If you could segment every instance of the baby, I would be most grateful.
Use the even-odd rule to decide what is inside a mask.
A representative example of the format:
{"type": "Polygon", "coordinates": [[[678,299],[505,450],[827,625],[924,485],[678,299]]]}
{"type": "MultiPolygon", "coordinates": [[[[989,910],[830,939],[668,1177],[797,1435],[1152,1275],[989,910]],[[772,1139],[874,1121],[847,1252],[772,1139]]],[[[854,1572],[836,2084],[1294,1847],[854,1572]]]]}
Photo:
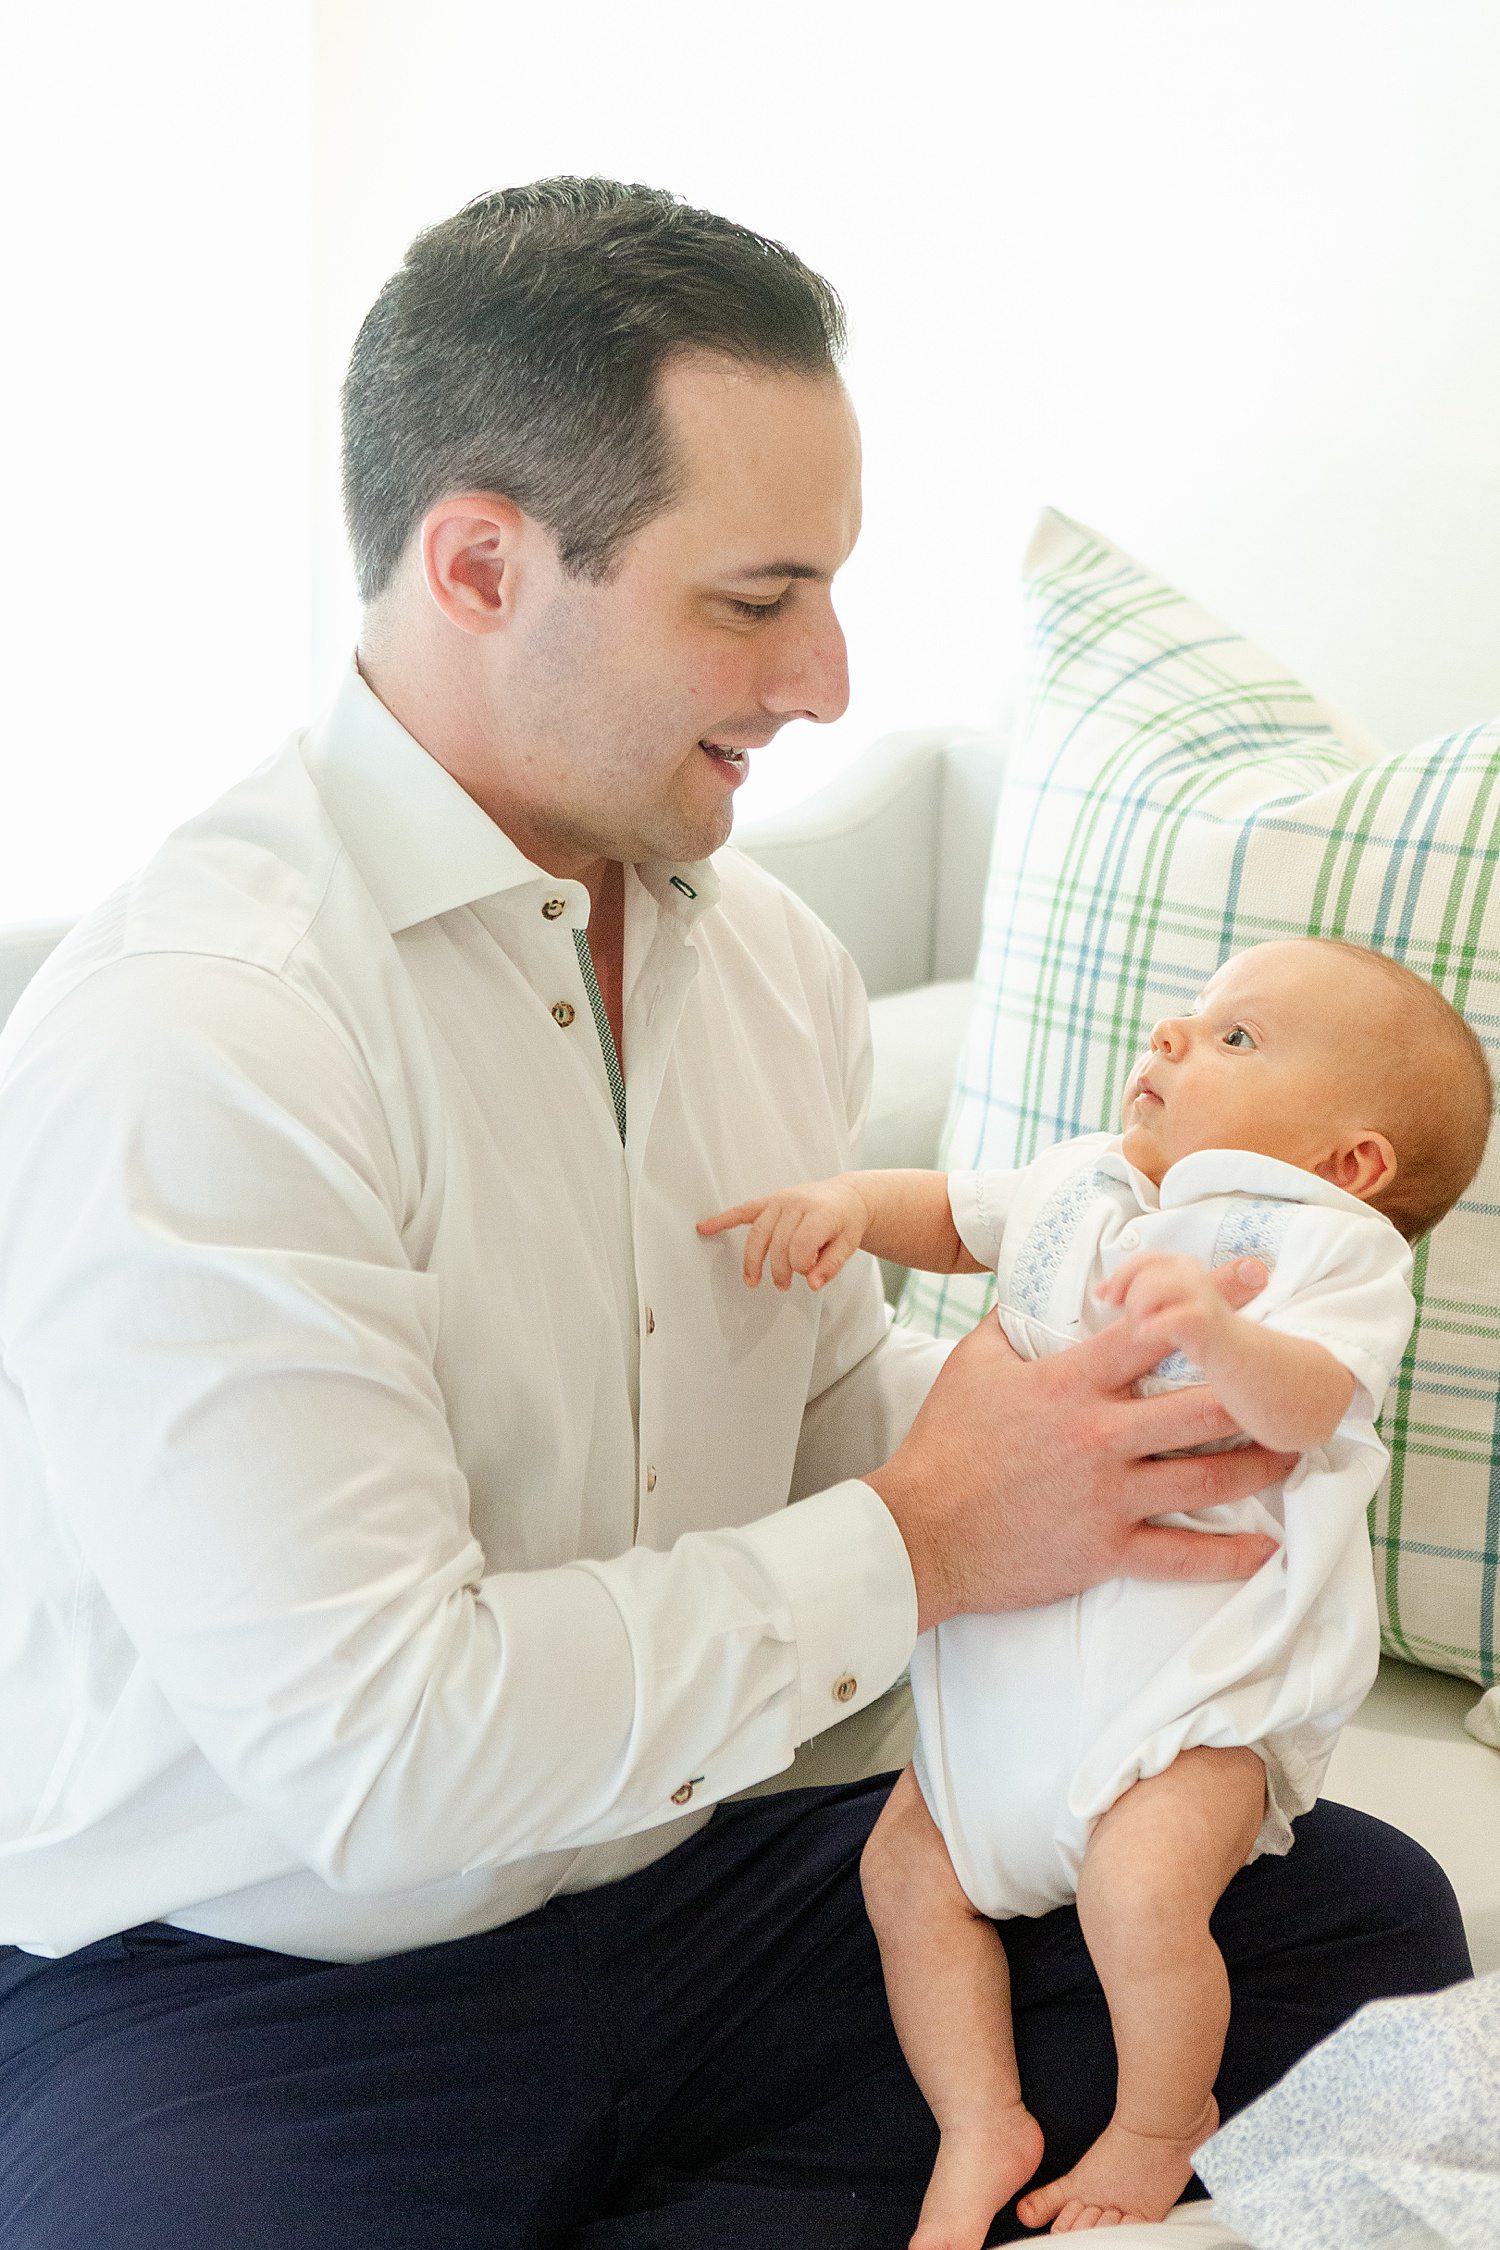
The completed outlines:
{"type": "Polygon", "coordinates": [[[1190,1014],[1158,1023],[1124,1093],[1123,1135],[1086,1134],[1006,1174],[854,1173],[755,1199],[699,1224],[703,1236],[746,1224],[745,1280],[825,1287],[857,1247],[925,1271],[998,1274],[1000,1320],[1018,1353],[1037,1358],[1124,1318],[1162,1359],[1142,1391],[1206,1382],[1249,1440],[1303,1457],[1282,1486],[1172,1522],[1274,1534],[1279,1550],[1249,1581],[1190,1585],[1118,1580],[1038,1611],[956,1617],[919,1639],[911,1670],[920,1742],[867,1843],[861,1871],[899,2039],[940,2129],[940,2149],[912,2250],[977,2250],[997,2212],[1038,2170],[1044,2135],[1022,2101],[1011,2026],[1007,1962],[998,1923],[1073,1901],[1109,2006],[1119,2066],[1112,2121],[1070,2172],[1020,2199],[1021,2222],[1058,2231],[1164,2216],[1190,2180],[1192,2154],[1218,2123],[1213,2091],[1230,2013],[1227,1975],[1208,1922],[1226,1883],[1250,1858],[1291,1848],[1291,1821],[1314,1802],[1338,1731],[1371,1685],[1379,1649],[1365,1510],[1387,1463],[1374,1423],[1413,1323],[1410,1246],[1454,1204],[1481,1163],[1494,1099],[1483,1047],[1434,988],[1385,956],[1328,939],[1259,945],[1223,964],[1190,1014]],[[1253,1255],[1267,1268],[1268,1285],[1241,1313],[1230,1312],[1210,1270],[1253,1255]]]}

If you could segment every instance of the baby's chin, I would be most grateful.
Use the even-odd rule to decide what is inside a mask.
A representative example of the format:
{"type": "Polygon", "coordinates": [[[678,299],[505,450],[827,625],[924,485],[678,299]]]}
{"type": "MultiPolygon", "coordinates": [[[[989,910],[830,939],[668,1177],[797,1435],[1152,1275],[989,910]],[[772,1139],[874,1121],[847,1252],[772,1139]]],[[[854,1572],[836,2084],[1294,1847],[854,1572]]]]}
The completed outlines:
{"type": "Polygon", "coordinates": [[[1127,1125],[1124,1132],[1122,1152],[1127,1162],[1155,1186],[1159,1187],[1168,1165],[1165,1155],[1150,1133],[1138,1126],[1127,1125]]]}

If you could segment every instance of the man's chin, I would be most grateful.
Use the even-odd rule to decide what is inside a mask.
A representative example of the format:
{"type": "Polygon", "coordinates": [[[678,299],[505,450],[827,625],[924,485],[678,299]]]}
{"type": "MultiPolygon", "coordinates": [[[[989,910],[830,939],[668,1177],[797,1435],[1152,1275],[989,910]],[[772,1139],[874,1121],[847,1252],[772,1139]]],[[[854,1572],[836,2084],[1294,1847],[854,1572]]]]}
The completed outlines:
{"type": "Polygon", "coordinates": [[[652,849],[645,856],[670,861],[691,863],[706,859],[729,841],[733,823],[733,806],[727,803],[711,816],[701,816],[663,826],[652,849]]]}

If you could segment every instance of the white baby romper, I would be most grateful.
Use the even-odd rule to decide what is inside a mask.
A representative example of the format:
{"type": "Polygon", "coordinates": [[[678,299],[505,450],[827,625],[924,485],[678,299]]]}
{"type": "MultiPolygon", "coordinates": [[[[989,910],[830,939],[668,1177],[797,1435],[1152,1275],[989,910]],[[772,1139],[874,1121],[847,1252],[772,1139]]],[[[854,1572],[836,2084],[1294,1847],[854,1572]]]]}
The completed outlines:
{"type": "MultiPolygon", "coordinates": [[[[1269,1285],[1239,1316],[1323,1344],[1356,1378],[1350,1409],[1326,1447],[1304,1456],[1285,1483],[1246,1500],[1163,1520],[1203,1530],[1267,1530],[1283,1544],[1252,1579],[1194,1585],[1119,1579],[1040,1610],[956,1617],[918,1639],[910,1673],[920,1734],[914,1769],[967,1896],[988,1917],[1036,1916],[1072,1899],[1091,1826],[1134,1781],[1161,1772],[1181,1750],[1201,1744],[1254,1746],[1268,1766],[1268,1810],[1252,1856],[1290,1848],[1290,1821],[1314,1802],[1339,1729],[1367,1692],[1378,1664],[1378,1622],[1365,1512],[1388,1460],[1373,1424],[1412,1328],[1411,1251],[1392,1223],[1342,1190],[1281,1161],[1237,1151],[1200,1151],[1171,1166],[1158,1190],[1123,1159],[1120,1138],[1097,1134],[1062,1143],[1019,1172],[953,1174],[948,1187],[956,1226],[971,1255],[997,1269],[1002,1325],[1024,1358],[1062,1349],[1119,1317],[1092,1292],[1136,1252],[1186,1253],[1208,1268],[1254,1254],[1269,1268],[1269,1285]]],[[[1203,1379],[1177,1352],[1138,1388],[1153,1391],[1203,1379]]]]}

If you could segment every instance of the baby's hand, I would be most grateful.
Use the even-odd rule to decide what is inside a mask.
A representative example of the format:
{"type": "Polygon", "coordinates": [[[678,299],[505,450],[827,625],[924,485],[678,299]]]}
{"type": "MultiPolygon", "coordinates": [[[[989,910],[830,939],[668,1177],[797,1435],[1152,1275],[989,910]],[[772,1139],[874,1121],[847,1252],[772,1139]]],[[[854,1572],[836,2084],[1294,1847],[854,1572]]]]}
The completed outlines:
{"type": "Polygon", "coordinates": [[[1146,1252],[1126,1259],[1096,1293],[1100,1303],[1119,1305],[1145,1348],[1160,1348],[1163,1359],[1176,1348],[1199,1366],[1206,1366],[1215,1345],[1230,1332],[1234,1317],[1207,1269],[1189,1256],[1146,1252]]]}
{"type": "Polygon", "coordinates": [[[846,1178],[837,1177],[789,1188],[767,1197],[755,1198],[698,1223],[697,1232],[706,1238],[740,1225],[749,1225],[743,1260],[744,1281],[752,1288],[758,1285],[768,1252],[775,1287],[789,1289],[794,1271],[805,1275],[811,1288],[816,1290],[835,1277],[862,1239],[871,1218],[866,1203],[846,1178]]]}

